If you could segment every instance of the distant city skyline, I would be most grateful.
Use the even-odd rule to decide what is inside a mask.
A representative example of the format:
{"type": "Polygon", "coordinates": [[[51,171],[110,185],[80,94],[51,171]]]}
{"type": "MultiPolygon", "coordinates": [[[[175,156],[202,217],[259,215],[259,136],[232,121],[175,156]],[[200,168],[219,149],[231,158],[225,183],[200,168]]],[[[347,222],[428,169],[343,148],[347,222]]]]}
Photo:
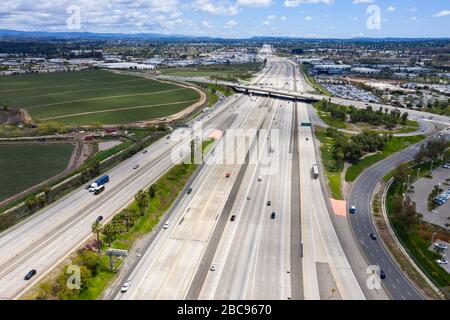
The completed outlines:
{"type": "Polygon", "coordinates": [[[133,1],[113,0],[94,1],[84,0],[3,0],[0,4],[0,29],[7,29],[29,31],[114,33],[154,33],[231,38],[246,38],[256,36],[292,37],[309,38],[342,38],[365,37],[379,38],[390,37],[450,37],[450,5],[448,0],[421,1],[415,0],[396,1],[392,0],[188,0],[137,0],[133,1]]]}

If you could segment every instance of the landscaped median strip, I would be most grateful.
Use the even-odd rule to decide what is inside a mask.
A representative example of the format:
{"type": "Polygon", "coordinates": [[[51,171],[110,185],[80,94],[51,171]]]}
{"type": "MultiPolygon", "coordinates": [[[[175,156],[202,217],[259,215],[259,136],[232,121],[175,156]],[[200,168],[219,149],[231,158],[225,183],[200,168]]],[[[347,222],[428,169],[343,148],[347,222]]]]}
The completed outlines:
{"type": "MultiPolygon", "coordinates": [[[[101,254],[96,253],[96,243],[92,241],[70,257],[71,265],[60,266],[57,270],[58,274],[54,274],[48,277],[46,281],[38,284],[24,295],[24,299],[51,299],[90,300],[97,299],[108,284],[115,277],[115,272],[109,270],[109,259],[103,251],[109,247],[120,249],[129,250],[139,238],[152,231],[186,185],[197,166],[193,164],[181,164],[175,166],[155,183],[146,190],[136,194],[135,200],[125,209],[112,218],[110,223],[103,225],[93,224],[93,234],[98,232],[102,242],[101,254]],[[71,273],[67,273],[68,267],[74,265],[81,269],[81,289],[69,289],[66,285],[71,273]]],[[[119,267],[123,260],[113,262],[115,270],[119,267]]]]}
{"type": "Polygon", "coordinates": [[[400,242],[395,231],[393,229],[390,222],[387,212],[386,204],[387,194],[393,183],[395,179],[391,178],[387,185],[384,189],[382,197],[382,210],[383,218],[388,230],[390,235],[394,241],[396,246],[414,269],[420,276],[433,290],[437,295],[443,299],[445,299],[445,296],[437,287],[424,273],[411,257],[400,242]]]}

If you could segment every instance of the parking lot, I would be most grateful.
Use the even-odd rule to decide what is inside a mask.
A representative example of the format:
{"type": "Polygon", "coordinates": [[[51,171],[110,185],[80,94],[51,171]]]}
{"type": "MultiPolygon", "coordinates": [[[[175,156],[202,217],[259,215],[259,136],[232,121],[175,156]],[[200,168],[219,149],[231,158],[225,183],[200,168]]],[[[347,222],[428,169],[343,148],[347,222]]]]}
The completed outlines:
{"type": "MultiPolygon", "coordinates": [[[[429,250],[440,254],[448,261],[450,258],[450,244],[443,241],[437,240],[430,246],[429,250]],[[447,249],[443,250],[439,250],[436,246],[437,243],[443,244],[447,246],[447,249]]],[[[450,264],[439,264],[449,273],[450,273],[450,264]]]]}
{"type": "Polygon", "coordinates": [[[446,225],[450,224],[450,200],[444,203],[431,212],[428,209],[428,202],[427,200],[429,195],[435,186],[441,184],[441,189],[446,190],[450,187],[446,183],[446,179],[450,178],[450,169],[439,167],[432,172],[433,179],[423,178],[417,181],[413,184],[415,192],[409,193],[410,198],[416,203],[417,212],[422,214],[424,220],[430,223],[441,226],[450,230],[446,225]]]}
{"type": "Polygon", "coordinates": [[[367,102],[379,102],[379,98],[371,93],[358,88],[352,85],[342,85],[328,84],[324,83],[323,86],[336,97],[367,102]]]}

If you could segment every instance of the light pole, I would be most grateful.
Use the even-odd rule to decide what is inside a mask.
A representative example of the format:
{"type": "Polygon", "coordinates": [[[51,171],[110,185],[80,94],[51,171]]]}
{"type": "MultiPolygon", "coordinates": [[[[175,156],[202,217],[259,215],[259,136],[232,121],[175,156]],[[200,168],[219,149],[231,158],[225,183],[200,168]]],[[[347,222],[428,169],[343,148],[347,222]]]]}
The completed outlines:
{"type": "Polygon", "coordinates": [[[434,239],[436,235],[436,232],[433,232],[432,237],[431,244],[435,243],[434,242],[434,239]]]}
{"type": "Polygon", "coordinates": [[[430,173],[432,173],[433,167],[433,160],[431,160],[431,166],[430,173]]]}
{"type": "Polygon", "coordinates": [[[407,178],[407,188],[409,188],[411,175],[410,173],[407,178]]]}
{"type": "Polygon", "coordinates": [[[421,168],[418,168],[417,173],[417,180],[419,180],[420,176],[420,172],[421,168]]]}
{"type": "Polygon", "coordinates": [[[405,191],[406,183],[407,182],[403,183],[403,194],[402,192],[404,198],[405,195],[405,191]]]}

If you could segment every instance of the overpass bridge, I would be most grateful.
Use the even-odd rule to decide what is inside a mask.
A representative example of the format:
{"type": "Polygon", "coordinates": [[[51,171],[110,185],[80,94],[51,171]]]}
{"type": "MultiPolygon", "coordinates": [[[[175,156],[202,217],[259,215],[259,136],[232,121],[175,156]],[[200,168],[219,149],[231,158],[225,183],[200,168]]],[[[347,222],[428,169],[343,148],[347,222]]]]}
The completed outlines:
{"type": "MultiPolygon", "coordinates": [[[[353,106],[359,109],[367,108],[369,106],[376,110],[380,108],[390,110],[400,108],[384,104],[367,102],[327,96],[319,94],[313,94],[309,93],[263,86],[258,86],[250,84],[234,83],[232,82],[213,80],[206,78],[172,77],[174,76],[161,76],[157,78],[186,82],[207,83],[225,86],[233,88],[238,92],[245,94],[265,95],[265,96],[300,102],[311,103],[322,100],[326,100],[335,104],[347,106],[353,106]]],[[[450,124],[450,117],[442,115],[433,114],[416,110],[406,109],[399,109],[403,112],[408,112],[410,119],[415,120],[421,119],[448,127],[450,124]]]]}

